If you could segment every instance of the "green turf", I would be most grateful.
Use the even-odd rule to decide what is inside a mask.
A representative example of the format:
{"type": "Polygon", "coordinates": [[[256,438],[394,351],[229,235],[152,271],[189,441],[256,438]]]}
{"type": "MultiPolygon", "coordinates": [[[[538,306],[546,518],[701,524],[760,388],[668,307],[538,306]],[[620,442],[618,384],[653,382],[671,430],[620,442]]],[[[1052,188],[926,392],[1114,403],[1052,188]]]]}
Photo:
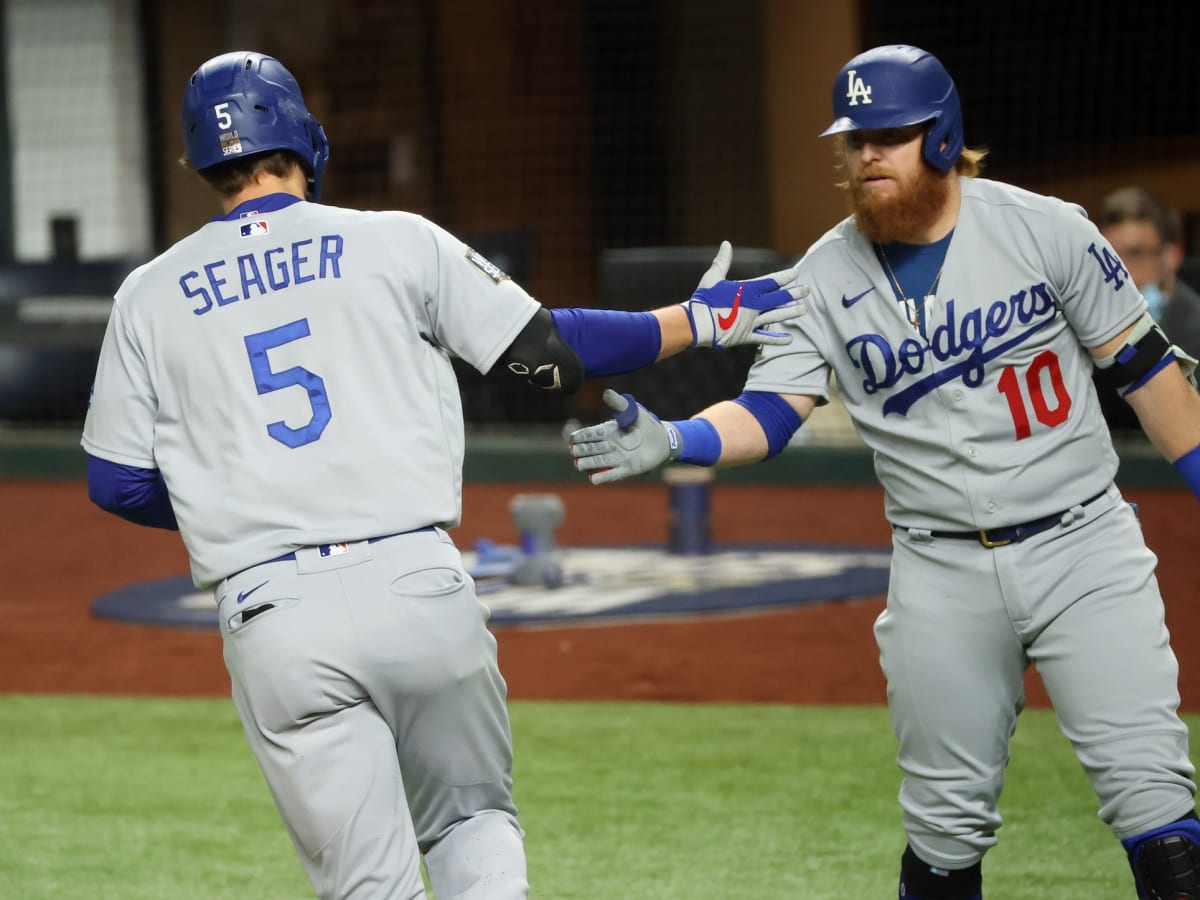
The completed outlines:
{"type": "MultiPolygon", "coordinates": [[[[894,898],[896,862],[903,843],[895,797],[899,781],[890,726],[883,709],[649,704],[567,704],[523,702],[512,706],[517,759],[517,797],[525,827],[534,898],[747,899],[894,898]]],[[[311,897],[228,701],[1,696],[0,701],[0,897],[170,899],[311,897]]],[[[1130,900],[1133,892],[1121,850],[1095,818],[1095,800],[1051,714],[1032,710],[1021,718],[1002,808],[1006,823],[984,865],[988,900],[1130,900]]]]}

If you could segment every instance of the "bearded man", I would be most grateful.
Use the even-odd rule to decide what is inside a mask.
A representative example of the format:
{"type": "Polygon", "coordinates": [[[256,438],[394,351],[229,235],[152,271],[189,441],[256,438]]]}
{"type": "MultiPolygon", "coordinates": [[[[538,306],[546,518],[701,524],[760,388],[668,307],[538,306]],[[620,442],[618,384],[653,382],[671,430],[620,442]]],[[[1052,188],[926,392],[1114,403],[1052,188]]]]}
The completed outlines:
{"type": "Polygon", "coordinates": [[[1200,831],[1186,727],[1179,717],[1178,666],[1169,641],[1154,563],[1134,513],[1114,482],[1118,463],[1092,380],[1093,370],[1133,408],[1150,440],[1200,496],[1200,396],[1189,381],[1196,362],[1167,339],[1120,257],[1078,206],[977,176],[983,153],[965,147],[958,90],[940,61],[919,47],[886,45],[851,58],[834,80],[832,125],[852,214],[810,247],[796,268],[811,294],[794,317],[781,324],[792,342],[762,349],[741,395],[682,421],[662,421],[628,396],[605,392],[614,420],[574,432],[571,453],[594,484],[616,481],[671,460],[710,466],[755,462],[780,452],[815,407],[827,400],[831,373],[860,437],[873,451],[893,537],[888,602],[874,626],[903,777],[899,798],[907,844],[901,852],[898,896],[904,900],[982,900],[982,859],[1002,825],[998,806],[1028,666],[1034,663],[1099,802],[1098,814],[1127,853],[1135,884],[1097,889],[1096,896],[1136,895],[1145,900],[1200,899],[1200,831]]]}

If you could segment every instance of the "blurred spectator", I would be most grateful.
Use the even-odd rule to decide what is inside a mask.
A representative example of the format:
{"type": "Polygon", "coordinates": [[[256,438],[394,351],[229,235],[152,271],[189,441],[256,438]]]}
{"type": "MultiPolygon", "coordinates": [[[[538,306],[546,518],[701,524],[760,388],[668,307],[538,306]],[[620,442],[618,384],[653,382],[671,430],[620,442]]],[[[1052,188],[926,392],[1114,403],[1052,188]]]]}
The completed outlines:
{"type": "MultiPolygon", "coordinates": [[[[1133,281],[1146,300],[1151,314],[1162,327],[1170,340],[1191,356],[1200,358],[1200,295],[1176,276],[1185,255],[1179,214],[1150,192],[1140,187],[1130,186],[1113,191],[1104,200],[1096,221],[1103,235],[1124,263],[1133,281]]],[[[1114,392],[1098,389],[1103,412],[1111,430],[1119,434],[1140,433],[1140,425],[1131,407],[1114,392]]]]}

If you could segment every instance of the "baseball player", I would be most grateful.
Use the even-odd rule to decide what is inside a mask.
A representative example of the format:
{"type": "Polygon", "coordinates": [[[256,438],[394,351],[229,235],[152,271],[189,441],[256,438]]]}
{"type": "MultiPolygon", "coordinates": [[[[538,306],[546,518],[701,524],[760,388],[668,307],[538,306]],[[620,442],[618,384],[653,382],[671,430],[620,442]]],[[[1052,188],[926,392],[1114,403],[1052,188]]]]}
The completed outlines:
{"type": "Polygon", "coordinates": [[[1200,495],[1200,397],[1187,378],[1195,364],[1156,327],[1125,266],[1078,206],[978,177],[983,152],[965,147],[957,88],[937,58],[913,46],[884,46],[851,58],[834,81],[832,134],[838,143],[852,214],[811,246],[797,267],[813,293],[786,327],[792,344],[763,348],[738,399],[714,405],[688,421],[663,422],[625,396],[605,392],[616,419],[572,434],[572,454],[594,483],[616,481],[670,460],[709,466],[752,462],[778,453],[826,394],[832,372],[861,438],[873,449],[894,539],[887,607],[874,625],[904,777],[899,796],[908,843],[901,860],[899,897],[948,900],[982,898],[981,861],[1002,822],[997,808],[1016,719],[1023,706],[1023,671],[1036,663],[1063,727],[1100,800],[1099,815],[1126,849],[1141,899],[1200,898],[1200,831],[1186,729],[1178,716],[1177,662],[1170,647],[1152,553],[1146,547],[1134,512],[1113,483],[1117,462],[1090,378],[1094,367],[1122,393],[1157,447],[1200,495]]]}
{"type": "Polygon", "coordinates": [[[544,309],[494,265],[439,227],[414,214],[345,210],[316,203],[330,150],[323,128],[307,109],[296,80],[278,60],[251,51],[209,59],[189,78],[181,119],[189,163],[219,195],[223,213],[129,276],[116,294],[84,429],[89,494],[99,506],[143,525],[180,530],[196,586],[213,589],[233,697],[250,744],[315,892],[324,898],[423,898],[422,856],[439,900],[503,900],[527,896],[526,862],[511,789],[512,751],[505,692],[486,615],[447,531],[460,520],[464,426],[451,353],[485,372],[555,391],[572,391],[587,376],[634,368],[693,345],[726,346],[792,339],[764,328],[792,313],[786,306],[805,293],[791,270],[741,283],[723,280],[731,250],[725,243],[694,296],[682,304],[647,313],[544,309]]]}

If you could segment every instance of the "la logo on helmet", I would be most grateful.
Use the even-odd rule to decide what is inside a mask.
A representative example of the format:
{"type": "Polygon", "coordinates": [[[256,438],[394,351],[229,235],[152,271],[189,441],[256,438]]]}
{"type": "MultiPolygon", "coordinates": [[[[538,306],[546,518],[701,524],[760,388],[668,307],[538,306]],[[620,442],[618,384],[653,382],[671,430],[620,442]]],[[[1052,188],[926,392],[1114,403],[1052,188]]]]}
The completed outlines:
{"type": "Polygon", "coordinates": [[[848,106],[857,106],[860,99],[864,105],[868,105],[872,103],[871,96],[872,88],[866,85],[861,77],[856,76],[857,69],[852,69],[847,73],[848,81],[848,86],[847,97],[849,101],[848,106]]]}

